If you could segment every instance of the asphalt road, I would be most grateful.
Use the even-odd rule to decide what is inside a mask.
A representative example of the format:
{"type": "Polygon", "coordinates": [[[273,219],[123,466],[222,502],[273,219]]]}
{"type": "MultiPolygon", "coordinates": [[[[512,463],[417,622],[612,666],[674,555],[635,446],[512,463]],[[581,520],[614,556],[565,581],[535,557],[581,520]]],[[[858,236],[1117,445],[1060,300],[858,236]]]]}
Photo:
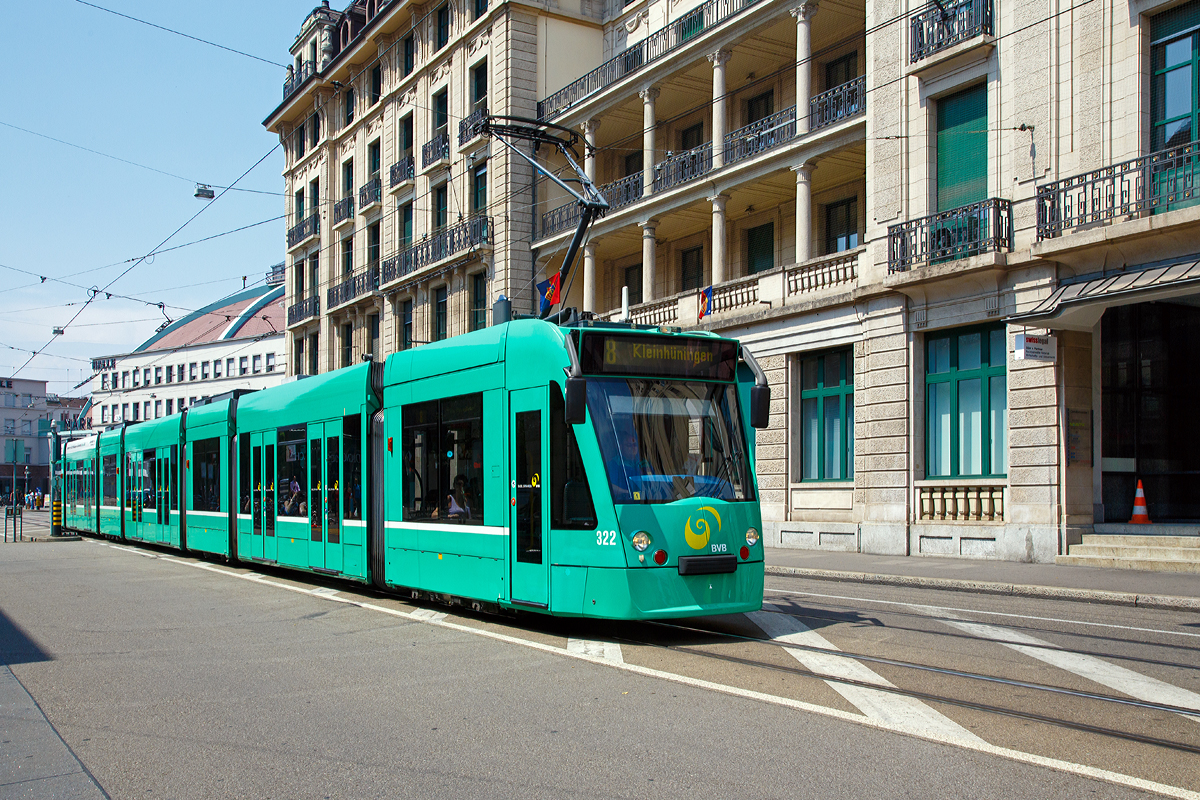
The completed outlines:
{"type": "Polygon", "coordinates": [[[913,596],[876,587],[771,579],[765,615],[689,621],[688,628],[475,617],[363,593],[348,585],[243,569],[88,541],[0,545],[0,658],[16,680],[0,676],[0,800],[19,797],[368,797],[1009,798],[1146,797],[1147,780],[1180,797],[1200,788],[1195,754],[871,688],[882,681],[963,702],[985,700],[1058,717],[1094,718],[1195,744],[1200,721],[1180,715],[1041,691],[898,666],[911,661],[1116,694],[1108,688],[1000,643],[980,623],[1010,626],[1014,619],[966,612],[976,602],[988,611],[1076,620],[1082,611],[1104,625],[1151,628],[1158,633],[1132,631],[1059,622],[1019,628],[1060,648],[1101,650],[1106,661],[1195,692],[1197,639],[1197,619],[1129,609],[1063,607],[1020,609],[1011,598],[913,596]],[[830,657],[826,646],[893,659],[893,664],[830,657]]]}

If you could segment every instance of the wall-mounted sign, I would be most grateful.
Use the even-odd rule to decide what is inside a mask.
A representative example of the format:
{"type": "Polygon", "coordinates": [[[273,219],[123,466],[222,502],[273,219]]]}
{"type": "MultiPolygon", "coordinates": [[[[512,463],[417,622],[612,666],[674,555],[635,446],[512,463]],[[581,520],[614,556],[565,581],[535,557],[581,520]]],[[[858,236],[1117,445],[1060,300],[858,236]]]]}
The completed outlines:
{"type": "Polygon", "coordinates": [[[1018,334],[1016,338],[1014,360],[1027,360],[1051,362],[1056,361],[1056,353],[1057,339],[1053,336],[1037,336],[1026,334],[1018,334]]]}

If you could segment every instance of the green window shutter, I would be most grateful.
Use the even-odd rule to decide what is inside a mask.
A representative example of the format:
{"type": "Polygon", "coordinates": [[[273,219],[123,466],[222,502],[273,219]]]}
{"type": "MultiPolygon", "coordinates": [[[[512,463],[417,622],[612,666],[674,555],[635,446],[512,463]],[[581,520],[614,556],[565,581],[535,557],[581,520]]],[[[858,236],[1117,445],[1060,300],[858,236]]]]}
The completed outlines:
{"type": "Polygon", "coordinates": [[[985,85],[980,85],[937,101],[937,211],[945,211],[985,200],[987,196],[987,93],[985,85]]]}
{"type": "Polygon", "coordinates": [[[754,274],[771,269],[774,265],[774,239],[773,222],[747,230],[747,254],[748,274],[754,274]]]}

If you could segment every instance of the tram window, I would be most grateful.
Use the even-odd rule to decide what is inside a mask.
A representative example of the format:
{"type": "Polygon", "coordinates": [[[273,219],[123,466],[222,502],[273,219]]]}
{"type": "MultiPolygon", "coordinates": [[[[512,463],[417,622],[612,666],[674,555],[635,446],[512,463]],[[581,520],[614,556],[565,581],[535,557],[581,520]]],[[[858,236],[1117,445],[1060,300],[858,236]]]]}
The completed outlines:
{"type": "Polygon", "coordinates": [[[168,478],[170,501],[170,509],[174,511],[178,510],[177,480],[178,460],[178,445],[172,445],[170,452],[168,478]]]}
{"type": "Polygon", "coordinates": [[[142,502],[142,507],[153,510],[157,507],[156,498],[157,485],[156,454],[155,450],[148,450],[143,452],[142,469],[142,486],[141,490],[142,502]]]}
{"type": "Polygon", "coordinates": [[[307,513],[300,510],[302,505],[307,505],[304,501],[304,486],[302,482],[307,476],[307,430],[305,425],[278,428],[277,433],[278,466],[277,477],[278,517],[304,517],[307,513]]]}
{"type": "Polygon", "coordinates": [[[194,442],[193,446],[192,459],[192,510],[215,512],[221,510],[221,440],[219,436],[194,442]]]}
{"type": "Polygon", "coordinates": [[[403,490],[404,520],[416,522],[457,522],[465,524],[481,524],[483,520],[483,469],[484,459],[482,429],[483,394],[477,393],[404,406],[403,412],[403,490]]]}
{"type": "Polygon", "coordinates": [[[593,530],[597,523],[592,497],[573,427],[565,423],[565,404],[561,388],[552,381],[549,388],[550,402],[551,463],[550,467],[552,527],[560,529],[572,529],[593,530]]]}
{"type": "Polygon", "coordinates": [[[335,437],[327,437],[326,444],[326,495],[325,506],[326,510],[327,544],[340,544],[340,533],[339,516],[340,510],[338,493],[340,489],[339,448],[339,439],[335,437]]]}
{"type": "MultiPolygon", "coordinates": [[[[322,445],[321,439],[317,438],[310,441],[311,450],[310,467],[311,465],[310,498],[311,502],[308,506],[311,526],[311,541],[322,541],[322,494],[321,481],[322,459],[321,451],[322,445]]],[[[301,514],[305,509],[305,505],[301,503],[301,514]]]]}
{"type": "Polygon", "coordinates": [[[238,437],[239,449],[239,467],[238,471],[239,489],[239,514],[251,514],[251,443],[249,434],[242,434],[238,437]]]}
{"type": "Polygon", "coordinates": [[[137,484],[139,468],[137,455],[133,452],[127,452],[126,458],[124,499],[127,510],[131,511],[133,521],[138,521],[137,510],[139,506],[137,494],[138,490],[137,484]]]}
{"type": "Polygon", "coordinates": [[[343,455],[344,473],[342,485],[342,495],[344,499],[344,520],[362,520],[362,452],[361,419],[360,415],[351,415],[343,418],[343,455]]]}
{"type": "Polygon", "coordinates": [[[537,477],[541,471],[541,411],[528,411],[516,413],[515,450],[515,474],[516,546],[517,562],[542,564],[542,544],[541,489],[537,477]]]}
{"type": "Polygon", "coordinates": [[[273,474],[275,454],[275,445],[267,445],[265,457],[265,474],[264,513],[265,536],[274,536],[275,505],[272,500],[275,488],[273,474]]]}

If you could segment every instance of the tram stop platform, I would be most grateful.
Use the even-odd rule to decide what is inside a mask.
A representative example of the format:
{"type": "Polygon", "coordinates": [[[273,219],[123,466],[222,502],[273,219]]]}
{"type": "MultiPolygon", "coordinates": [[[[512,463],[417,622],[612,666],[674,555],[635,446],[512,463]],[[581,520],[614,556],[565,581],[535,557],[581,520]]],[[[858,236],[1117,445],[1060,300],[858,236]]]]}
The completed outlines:
{"type": "Polygon", "coordinates": [[[927,556],[893,556],[767,547],[765,554],[767,576],[791,576],[834,581],[864,583],[1132,606],[1150,608],[1200,611],[1200,575],[1186,573],[1150,572],[1053,564],[1042,564],[927,556]]]}

